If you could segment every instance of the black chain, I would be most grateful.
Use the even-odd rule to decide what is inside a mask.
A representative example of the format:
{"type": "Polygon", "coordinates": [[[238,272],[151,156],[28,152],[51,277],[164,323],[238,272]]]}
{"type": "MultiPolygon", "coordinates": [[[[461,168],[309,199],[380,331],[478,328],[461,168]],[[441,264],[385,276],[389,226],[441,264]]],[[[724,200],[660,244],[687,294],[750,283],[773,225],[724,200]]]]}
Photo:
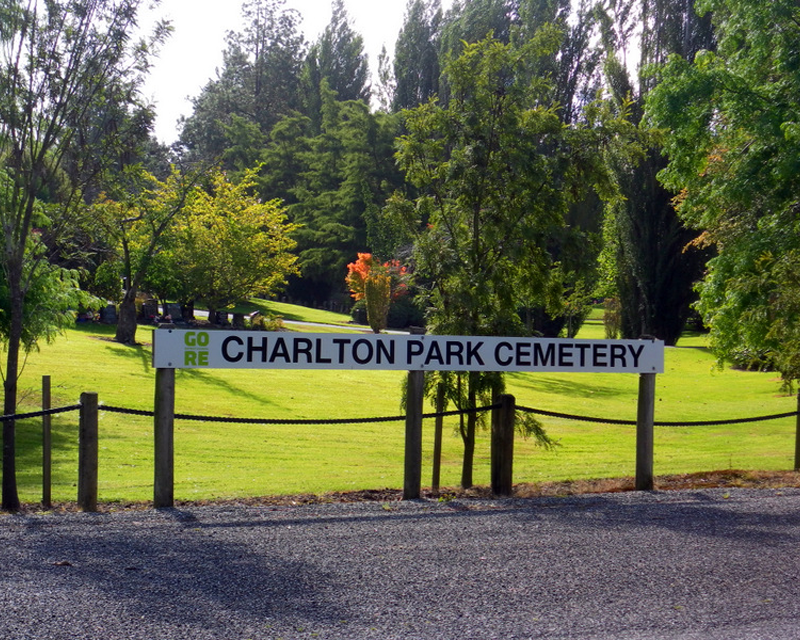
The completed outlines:
{"type": "Polygon", "coordinates": [[[74,405],[34,412],[10,415],[6,415],[0,416],[0,422],[4,422],[25,419],[61,413],[78,410],[82,407],[78,404],[74,405]]]}
{"type": "MultiPolygon", "coordinates": [[[[263,424],[276,425],[280,424],[293,425],[327,425],[350,424],[363,424],[402,421],[406,419],[405,415],[382,417],[360,418],[316,419],[278,419],[240,418],[216,416],[204,416],[176,413],[173,418],[182,420],[212,422],[219,422],[241,424],[263,424]]],[[[460,411],[456,410],[436,413],[429,413],[421,415],[425,419],[483,412],[498,408],[499,404],[483,407],[460,411]]],[[[100,405],[102,410],[116,413],[154,417],[154,411],[128,409],[104,405],[100,405]]]]}
{"type": "MultiPolygon", "coordinates": [[[[242,424],[295,425],[327,425],[376,423],[405,421],[406,415],[383,417],[324,419],[282,419],[240,418],[216,416],[202,416],[190,414],[175,414],[173,418],[183,420],[242,424]]],[[[797,416],[799,411],[746,418],[717,420],[711,421],[655,421],[653,426],[676,427],[720,426],[773,420],[797,416]]],[[[530,408],[522,405],[515,408],[521,412],[584,422],[632,426],[638,423],[634,420],[612,419],[577,415],[530,408]]],[[[0,416],[0,422],[32,418],[79,410],[81,405],[77,404],[59,408],[19,414],[0,416]]],[[[479,413],[499,408],[500,404],[465,410],[456,410],[423,414],[422,418],[427,419],[479,413]]],[[[154,411],[123,408],[105,405],[100,405],[101,410],[116,413],[148,417],[154,417],[154,411]]]]}
{"type": "Polygon", "coordinates": [[[546,416],[551,417],[568,419],[586,422],[622,425],[637,425],[636,421],[616,419],[611,419],[583,416],[574,415],[555,412],[543,410],[539,410],[522,406],[517,406],[516,409],[521,412],[546,416]]]}
{"type": "MultiPolygon", "coordinates": [[[[714,421],[655,421],[653,426],[679,427],[677,426],[715,426],[747,423],[765,421],[790,417],[798,415],[798,411],[748,418],[716,420],[714,421]]],[[[524,412],[558,418],[587,422],[635,426],[638,422],[634,420],[607,419],[603,418],[582,416],[534,409],[527,407],[517,406],[517,409],[524,412]]]]}

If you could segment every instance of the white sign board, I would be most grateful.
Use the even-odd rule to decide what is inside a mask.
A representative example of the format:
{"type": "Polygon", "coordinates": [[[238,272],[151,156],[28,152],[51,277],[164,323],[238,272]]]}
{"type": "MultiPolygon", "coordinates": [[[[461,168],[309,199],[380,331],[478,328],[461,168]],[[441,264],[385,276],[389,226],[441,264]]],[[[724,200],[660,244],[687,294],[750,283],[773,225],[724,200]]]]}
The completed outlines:
{"type": "Polygon", "coordinates": [[[154,368],[220,368],[390,370],[499,371],[659,373],[664,372],[664,343],[656,340],[600,340],[447,336],[431,335],[337,334],[207,330],[159,329],[154,331],[153,364],[154,368]]]}

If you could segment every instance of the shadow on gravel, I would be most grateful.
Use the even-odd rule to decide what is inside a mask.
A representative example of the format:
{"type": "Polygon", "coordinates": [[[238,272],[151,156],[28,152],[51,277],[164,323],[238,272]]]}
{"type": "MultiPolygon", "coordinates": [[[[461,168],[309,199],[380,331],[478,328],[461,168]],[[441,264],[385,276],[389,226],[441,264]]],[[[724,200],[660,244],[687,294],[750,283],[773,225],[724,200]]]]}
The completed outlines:
{"type": "Polygon", "coordinates": [[[124,529],[106,526],[104,521],[87,514],[83,522],[68,525],[34,522],[25,527],[25,534],[5,560],[34,584],[58,585],[67,591],[102,593],[103,597],[122,604],[126,611],[181,628],[196,627],[218,632],[214,637],[225,638],[230,631],[228,615],[240,622],[288,615],[324,621],[341,619],[342,614],[319,593],[328,578],[318,567],[312,567],[287,545],[270,545],[268,536],[260,532],[258,544],[225,541],[210,527],[200,525],[192,515],[174,513],[176,522],[131,519],[124,529]]]}
{"type": "Polygon", "coordinates": [[[429,510],[408,510],[387,506],[384,511],[350,511],[344,506],[329,515],[304,516],[302,508],[270,509],[277,516],[266,520],[259,518],[226,519],[222,522],[203,522],[197,526],[203,529],[228,528],[268,528],[334,524],[346,521],[356,526],[370,522],[385,524],[391,522],[450,519],[476,520],[490,518],[502,513],[512,514],[518,521],[534,523],[542,519],[557,520],[578,528],[615,529],[644,528],[654,530],[667,530],[679,534],[690,534],[758,543],[800,543],[800,513],[768,512],[759,510],[755,501],[745,511],[734,501],[729,501],[722,494],[716,495],[698,491],[680,493],[651,493],[648,500],[633,499],[636,494],[629,494],[632,500],[620,499],[623,494],[596,494],[580,497],[538,498],[505,502],[475,501],[456,501],[449,505],[437,505],[429,510]]]}
{"type": "Polygon", "coordinates": [[[448,504],[422,502],[302,507],[219,507],[163,510],[156,513],[9,519],[0,531],[5,563],[0,565],[0,604],[32,624],[35,634],[5,635],[0,638],[79,638],[70,632],[85,625],[86,610],[109,607],[102,622],[109,640],[276,638],[394,639],[535,638],[671,638],[796,637],[795,620],[800,619],[799,491],[784,499],[777,493],[748,493],[715,491],[639,494],[615,494],[505,501],[455,500],[448,504]],[[44,634],[33,597],[52,591],[54,617],[47,621],[51,634],[44,634]],[[766,629],[765,621],[783,625],[795,635],[739,634],[736,629],[766,629]],[[77,602],[85,605],[71,629],[64,620],[77,602]]]}
{"type": "Polygon", "coordinates": [[[676,493],[650,494],[651,499],[630,501],[618,498],[619,494],[586,496],[581,498],[547,499],[536,502],[541,509],[535,508],[520,510],[519,517],[524,520],[536,521],[545,512],[550,519],[555,519],[574,527],[617,530],[645,529],[657,532],[663,530],[682,535],[691,535],[759,544],[800,544],[800,513],[778,509],[764,510],[759,508],[759,500],[751,501],[745,510],[737,499],[729,500],[725,493],[711,494],[704,492],[682,492],[679,498],[676,493]]]}

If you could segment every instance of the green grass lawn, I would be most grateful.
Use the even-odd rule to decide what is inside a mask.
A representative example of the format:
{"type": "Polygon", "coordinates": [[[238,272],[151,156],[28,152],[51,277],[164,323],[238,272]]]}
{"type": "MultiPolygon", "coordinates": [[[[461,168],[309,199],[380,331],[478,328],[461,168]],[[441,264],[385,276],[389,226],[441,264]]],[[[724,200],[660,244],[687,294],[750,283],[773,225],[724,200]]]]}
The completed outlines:
{"type": "MultiPolygon", "coordinates": [[[[176,421],[175,495],[178,500],[402,487],[404,422],[323,426],[257,425],[176,421]]],[[[376,371],[179,370],[176,375],[177,413],[238,417],[323,419],[399,415],[404,373],[376,371]]],[[[155,374],[150,364],[151,328],[139,328],[140,347],[127,347],[113,342],[113,327],[78,326],[29,357],[20,382],[23,410],[38,409],[42,375],[51,376],[54,407],[75,404],[83,391],[97,391],[102,405],[152,410],[155,374]]],[[[703,347],[703,336],[689,336],[675,348],[667,348],[665,373],[658,376],[656,420],[707,420],[755,416],[795,410],[795,397],[783,395],[774,374],[717,369],[714,359],[703,347]]],[[[655,468],[656,475],[725,469],[792,469],[795,420],[791,419],[717,427],[656,427],[655,468]]],[[[562,445],[548,452],[521,438],[516,443],[514,480],[518,482],[632,476],[635,468],[635,428],[544,418],[548,433],[562,445]]],[[[509,374],[507,387],[521,405],[565,413],[635,420],[638,376],[617,374],[509,374]]],[[[100,501],[151,500],[153,469],[152,419],[100,411],[100,501]]],[[[53,416],[53,498],[58,501],[75,501],[77,470],[77,412],[53,416]]],[[[20,496],[24,502],[37,502],[41,495],[40,419],[18,422],[20,496]]],[[[455,417],[446,421],[441,485],[458,485],[462,449],[455,417]]],[[[474,478],[478,484],[489,484],[489,435],[480,434],[474,478]]],[[[347,321],[347,316],[316,310],[273,308],[299,321],[321,322],[331,315],[347,321]]],[[[423,484],[430,484],[433,422],[425,422],[423,484]]],[[[579,337],[604,337],[602,323],[593,318],[579,337]]]]}
{"type": "Polygon", "coordinates": [[[258,311],[279,316],[287,321],[318,323],[346,326],[352,325],[352,318],[348,315],[325,310],[298,306],[280,302],[253,298],[247,304],[238,306],[230,311],[247,314],[258,311]]]}

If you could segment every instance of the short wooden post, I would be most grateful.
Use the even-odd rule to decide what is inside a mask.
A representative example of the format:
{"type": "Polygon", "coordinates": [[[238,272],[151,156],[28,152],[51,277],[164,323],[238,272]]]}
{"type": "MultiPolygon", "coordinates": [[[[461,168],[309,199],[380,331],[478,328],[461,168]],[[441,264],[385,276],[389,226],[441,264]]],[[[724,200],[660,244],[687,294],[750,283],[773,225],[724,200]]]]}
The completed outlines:
{"type": "Polygon", "coordinates": [[[800,471],[800,390],[798,390],[797,399],[797,410],[798,412],[796,418],[796,437],[795,450],[794,471],[800,471]]]}
{"type": "Polygon", "coordinates": [[[87,512],[97,511],[98,488],[98,397],[97,393],[86,393],[81,394],[80,402],[79,437],[78,503],[80,510],[87,512]]]}
{"type": "Polygon", "coordinates": [[[510,496],[513,491],[513,458],[516,408],[514,395],[502,394],[497,397],[496,402],[500,407],[492,411],[491,454],[491,485],[494,495],[510,496]]]}
{"type": "MultiPolygon", "coordinates": [[[[435,419],[434,447],[433,454],[432,487],[432,492],[438,492],[440,487],[441,464],[443,433],[443,428],[444,416],[438,414],[435,419]]],[[[437,414],[443,413],[445,405],[445,386],[442,382],[437,385],[436,410],[437,414]]]]}
{"type": "Polygon", "coordinates": [[[652,373],[640,373],[637,418],[636,456],[635,490],[652,490],[654,486],[653,463],[654,441],[654,423],[656,374],[652,373]]]}
{"type": "MultiPolygon", "coordinates": [[[[52,505],[52,497],[51,493],[52,479],[52,446],[51,423],[51,415],[42,415],[42,504],[44,509],[49,509],[52,505]]],[[[51,407],[51,377],[45,374],[42,378],[42,411],[48,411],[51,407]]]]}
{"type": "Polygon", "coordinates": [[[421,495],[422,438],[422,426],[424,383],[424,371],[409,371],[407,385],[406,412],[405,453],[403,500],[419,499],[421,495]]]}
{"type": "Polygon", "coordinates": [[[175,393],[175,369],[158,368],[156,372],[154,412],[154,508],[171,508],[174,504],[174,415],[175,393]]]}

